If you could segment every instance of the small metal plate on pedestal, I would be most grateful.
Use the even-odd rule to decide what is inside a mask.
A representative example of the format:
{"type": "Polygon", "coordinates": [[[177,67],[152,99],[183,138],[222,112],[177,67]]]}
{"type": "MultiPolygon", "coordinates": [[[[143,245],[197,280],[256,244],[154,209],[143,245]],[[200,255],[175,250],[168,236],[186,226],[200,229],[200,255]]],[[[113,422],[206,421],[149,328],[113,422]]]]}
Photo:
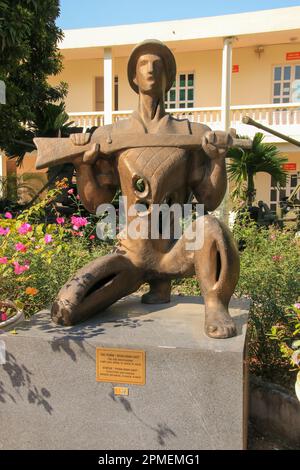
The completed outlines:
{"type": "Polygon", "coordinates": [[[96,380],[100,382],[122,383],[138,385],[145,385],[146,380],[145,365],[145,351],[138,350],[111,348],[96,348],[96,380]]]}

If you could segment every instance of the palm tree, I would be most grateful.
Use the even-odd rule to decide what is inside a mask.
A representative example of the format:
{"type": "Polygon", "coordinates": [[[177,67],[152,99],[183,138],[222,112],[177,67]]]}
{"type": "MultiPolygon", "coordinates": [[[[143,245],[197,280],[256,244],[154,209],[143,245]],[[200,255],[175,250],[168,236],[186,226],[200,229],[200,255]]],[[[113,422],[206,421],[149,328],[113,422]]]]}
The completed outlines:
{"type": "Polygon", "coordinates": [[[230,148],[228,152],[229,162],[228,167],[229,179],[235,183],[235,188],[233,192],[233,198],[239,198],[247,201],[248,206],[252,206],[255,195],[254,176],[259,172],[264,172],[270,174],[278,186],[285,186],[286,182],[287,174],[283,167],[283,163],[287,162],[288,158],[281,154],[275,144],[262,143],[264,136],[262,133],[256,133],[253,139],[253,143],[251,149],[230,148]]]}

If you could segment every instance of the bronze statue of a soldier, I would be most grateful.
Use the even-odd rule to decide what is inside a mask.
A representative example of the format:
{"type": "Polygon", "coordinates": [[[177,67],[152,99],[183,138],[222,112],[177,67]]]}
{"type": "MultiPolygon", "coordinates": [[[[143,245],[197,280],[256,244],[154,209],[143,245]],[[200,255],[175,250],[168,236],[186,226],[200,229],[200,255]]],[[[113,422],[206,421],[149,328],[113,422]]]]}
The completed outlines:
{"type": "MultiPolygon", "coordinates": [[[[227,149],[235,143],[232,135],[224,132],[213,132],[205,125],[175,118],[165,112],[164,100],[176,77],[176,65],[174,57],[168,47],[159,41],[149,40],[140,44],[133,50],[128,63],[128,77],[130,85],[139,96],[138,110],[128,119],[119,121],[112,125],[97,128],[93,134],[75,134],[67,139],[57,139],[51,144],[51,139],[36,139],[38,150],[38,168],[54,165],[63,161],[72,161],[76,170],[78,190],[83,204],[89,212],[95,213],[100,204],[111,202],[119,185],[123,195],[127,196],[128,206],[144,203],[145,209],[141,217],[149,218],[154,204],[183,204],[190,200],[191,193],[205,208],[205,213],[201,218],[204,228],[203,246],[187,251],[185,233],[178,240],[168,239],[143,239],[121,238],[114,252],[93,261],[77,272],[69,282],[61,289],[52,308],[52,319],[59,324],[70,325],[83,321],[106,308],[121,298],[134,292],[144,283],[149,283],[150,291],[142,296],[142,302],[155,304],[170,302],[171,279],[196,275],[204,298],[206,315],[205,326],[206,334],[213,338],[227,338],[236,335],[236,329],[228,311],[228,305],[239,277],[239,256],[233,237],[225,225],[208,212],[213,211],[219,206],[225,194],[227,183],[225,160],[227,149]]],[[[128,216],[129,223],[135,216],[128,216]]]]}

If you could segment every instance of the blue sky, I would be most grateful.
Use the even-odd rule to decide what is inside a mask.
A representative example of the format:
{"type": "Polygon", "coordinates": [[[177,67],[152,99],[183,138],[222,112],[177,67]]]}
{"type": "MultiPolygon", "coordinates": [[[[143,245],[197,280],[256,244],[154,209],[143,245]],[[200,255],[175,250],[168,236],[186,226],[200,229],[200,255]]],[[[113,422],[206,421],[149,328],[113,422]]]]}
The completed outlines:
{"type": "Polygon", "coordinates": [[[102,0],[61,0],[61,15],[57,22],[62,29],[82,28],[157,21],[219,15],[292,6],[300,6],[300,0],[208,0],[204,1],[200,0],[102,0]]]}

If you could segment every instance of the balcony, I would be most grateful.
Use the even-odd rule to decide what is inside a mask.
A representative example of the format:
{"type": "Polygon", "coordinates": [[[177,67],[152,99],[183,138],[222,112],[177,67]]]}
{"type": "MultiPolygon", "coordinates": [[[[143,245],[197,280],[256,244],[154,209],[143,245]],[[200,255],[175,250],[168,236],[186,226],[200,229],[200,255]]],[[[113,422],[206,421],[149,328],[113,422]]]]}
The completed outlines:
{"type": "MultiPolygon", "coordinates": [[[[246,115],[266,126],[300,140],[300,103],[281,103],[279,104],[249,105],[231,106],[231,126],[236,130],[239,135],[244,135],[253,136],[259,129],[242,123],[242,117],[246,115]]],[[[214,130],[222,130],[221,117],[221,107],[204,107],[200,108],[168,109],[167,111],[175,117],[180,119],[187,118],[192,122],[204,123],[214,130]]],[[[87,112],[77,113],[71,112],[69,115],[70,121],[74,122],[75,126],[82,127],[84,131],[89,128],[96,126],[96,127],[104,125],[104,112],[87,112]]],[[[113,122],[123,119],[128,118],[132,112],[130,109],[125,111],[112,111],[113,122]]],[[[268,133],[265,139],[266,142],[282,142],[282,140],[268,133]]]]}

